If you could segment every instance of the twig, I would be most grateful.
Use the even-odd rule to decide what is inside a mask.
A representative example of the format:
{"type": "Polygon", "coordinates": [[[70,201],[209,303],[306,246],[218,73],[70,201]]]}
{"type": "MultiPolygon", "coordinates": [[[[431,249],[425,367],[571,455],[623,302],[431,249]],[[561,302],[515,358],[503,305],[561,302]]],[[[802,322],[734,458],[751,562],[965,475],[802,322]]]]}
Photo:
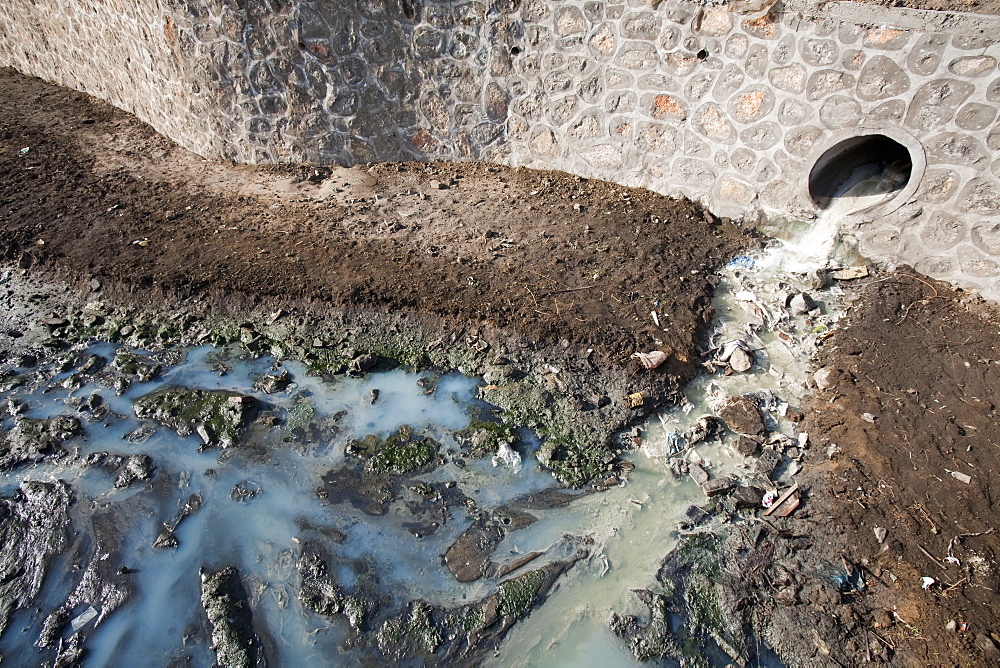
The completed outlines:
{"type": "Polygon", "coordinates": [[[921,545],[917,544],[918,549],[925,555],[930,559],[937,565],[947,574],[947,569],[937,558],[932,555],[921,545]]]}
{"type": "Polygon", "coordinates": [[[875,637],[887,647],[892,650],[895,650],[895,645],[891,643],[873,630],[869,630],[869,633],[875,637]]]}

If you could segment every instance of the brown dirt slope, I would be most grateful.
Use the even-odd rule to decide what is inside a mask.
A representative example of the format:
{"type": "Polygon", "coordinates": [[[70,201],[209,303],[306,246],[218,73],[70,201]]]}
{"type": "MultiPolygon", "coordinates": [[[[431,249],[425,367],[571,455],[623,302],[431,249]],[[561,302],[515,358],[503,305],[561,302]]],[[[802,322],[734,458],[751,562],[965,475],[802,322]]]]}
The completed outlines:
{"type": "Polygon", "coordinates": [[[868,283],[852,308],[846,325],[837,331],[821,354],[821,364],[832,373],[833,387],[817,392],[804,408],[807,417],[802,427],[813,436],[811,471],[814,484],[806,522],[792,525],[812,538],[812,557],[836,564],[841,554],[862,567],[867,585],[854,602],[854,612],[835,613],[854,617],[871,644],[859,654],[890,657],[896,665],[995,665],[1000,655],[1000,614],[997,609],[1000,580],[1000,493],[1000,340],[1000,314],[995,307],[943,285],[904,272],[868,283]],[[921,588],[922,576],[936,580],[926,591],[921,588]],[[884,542],[879,541],[876,528],[886,529],[884,542]]]}
{"type": "Polygon", "coordinates": [[[105,285],[122,284],[130,291],[153,287],[180,295],[240,295],[249,300],[287,299],[318,300],[336,307],[435,315],[492,325],[537,341],[593,348],[595,362],[625,363],[632,351],[658,348],[675,352],[674,364],[687,368],[697,329],[710,316],[708,274],[748,241],[739,231],[714,219],[694,204],[635,189],[553,173],[470,164],[402,164],[327,170],[302,166],[236,167],[208,163],[170,143],[133,118],[83,94],[0,69],[0,233],[0,250],[6,259],[95,276],[105,285]],[[658,312],[670,315],[664,328],[655,327],[648,313],[658,303],[658,312]]]}

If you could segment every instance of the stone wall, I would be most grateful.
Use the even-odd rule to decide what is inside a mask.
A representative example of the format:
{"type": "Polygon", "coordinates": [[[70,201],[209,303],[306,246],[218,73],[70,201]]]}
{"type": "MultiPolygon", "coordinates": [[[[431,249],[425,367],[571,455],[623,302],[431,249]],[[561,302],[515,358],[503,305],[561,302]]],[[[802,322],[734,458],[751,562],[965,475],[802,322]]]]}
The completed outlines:
{"type": "Polygon", "coordinates": [[[0,63],[93,94],[135,114],[169,137],[206,157],[243,162],[303,161],[346,164],[393,160],[480,160],[555,169],[699,199],[721,215],[815,216],[805,182],[822,151],[843,139],[865,133],[885,134],[908,147],[915,162],[912,184],[890,208],[851,221],[862,252],[874,259],[909,262],[921,271],[1000,298],[1000,130],[997,120],[1000,21],[993,17],[887,9],[849,3],[755,7],[746,2],[709,6],[678,0],[539,1],[314,0],[8,0],[0,6],[0,63]]]}

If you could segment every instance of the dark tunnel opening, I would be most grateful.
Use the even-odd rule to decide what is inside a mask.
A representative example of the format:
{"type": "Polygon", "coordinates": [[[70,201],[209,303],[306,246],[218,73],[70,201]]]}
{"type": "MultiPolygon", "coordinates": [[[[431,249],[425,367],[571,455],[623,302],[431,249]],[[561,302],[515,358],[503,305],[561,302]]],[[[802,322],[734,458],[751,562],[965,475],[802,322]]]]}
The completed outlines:
{"type": "Polygon", "coordinates": [[[874,134],[849,138],[836,144],[823,153],[813,167],[809,175],[809,195],[819,209],[826,210],[837,198],[848,197],[857,198],[857,206],[846,212],[853,212],[871,207],[893,198],[893,194],[905,188],[909,182],[912,174],[913,164],[909,150],[897,141],[883,135],[874,134]],[[873,203],[873,197],[880,194],[884,196],[873,203]]]}

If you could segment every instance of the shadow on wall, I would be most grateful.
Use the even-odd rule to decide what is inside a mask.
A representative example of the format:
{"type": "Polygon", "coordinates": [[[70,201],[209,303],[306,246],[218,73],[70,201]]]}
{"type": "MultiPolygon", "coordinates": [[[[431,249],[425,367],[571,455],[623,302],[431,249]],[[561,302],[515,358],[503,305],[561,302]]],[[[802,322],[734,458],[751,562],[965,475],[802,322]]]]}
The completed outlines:
{"type": "Polygon", "coordinates": [[[291,160],[340,165],[446,156],[489,158],[502,139],[510,95],[497,81],[510,73],[523,25],[510,15],[517,10],[518,2],[424,4],[417,0],[374,0],[285,3],[274,0],[218,1],[186,4],[188,25],[174,28],[177,53],[196,55],[185,59],[190,90],[204,99],[219,155],[235,162],[269,163],[291,160]]]}

